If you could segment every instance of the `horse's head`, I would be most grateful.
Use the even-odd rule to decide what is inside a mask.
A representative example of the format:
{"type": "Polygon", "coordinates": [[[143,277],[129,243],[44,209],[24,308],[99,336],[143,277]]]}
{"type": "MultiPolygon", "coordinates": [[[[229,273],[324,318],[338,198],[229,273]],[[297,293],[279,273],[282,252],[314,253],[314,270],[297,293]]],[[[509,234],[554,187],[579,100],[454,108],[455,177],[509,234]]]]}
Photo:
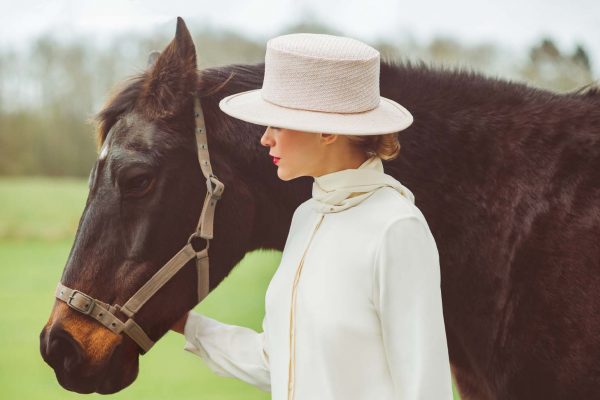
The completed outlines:
{"type": "MultiPolygon", "coordinates": [[[[175,37],[158,57],[151,57],[147,70],[133,79],[112,98],[98,115],[100,153],[89,177],[89,193],[73,245],[60,282],[109,305],[122,305],[181,248],[196,229],[207,190],[206,180],[201,170],[196,149],[194,103],[196,98],[199,78],[193,41],[183,21],[179,17],[175,37]]],[[[138,344],[127,335],[115,333],[94,319],[57,298],[47,323],[40,334],[40,350],[45,361],[53,368],[60,383],[65,388],[82,393],[110,393],[118,391],[132,383],[137,376],[139,355],[143,352],[138,344]]],[[[214,153],[211,140],[211,159],[214,172],[228,186],[216,210],[215,221],[222,219],[222,226],[230,225],[221,231],[216,223],[210,247],[211,263],[210,289],[222,280],[234,262],[242,257],[250,238],[254,203],[244,182],[233,182],[234,176],[229,162],[214,153]],[[227,248],[227,243],[236,243],[236,249],[227,248]]],[[[194,261],[190,261],[151,298],[135,316],[135,321],[153,342],[164,335],[178,318],[197,303],[197,274],[194,261]]],[[[209,136],[218,134],[216,125],[213,132],[208,117],[206,121],[209,136]]],[[[111,310],[123,321],[128,319],[118,311],[111,310]]]]}

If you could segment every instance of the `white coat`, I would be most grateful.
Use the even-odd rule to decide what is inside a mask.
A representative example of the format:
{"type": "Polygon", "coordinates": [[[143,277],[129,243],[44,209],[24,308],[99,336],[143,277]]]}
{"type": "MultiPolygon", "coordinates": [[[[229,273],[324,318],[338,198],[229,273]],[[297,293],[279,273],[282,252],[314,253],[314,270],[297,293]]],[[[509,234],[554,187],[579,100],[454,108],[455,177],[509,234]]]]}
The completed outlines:
{"type": "Polygon", "coordinates": [[[423,215],[413,202],[390,187],[381,187],[357,206],[333,213],[319,213],[316,201],[312,198],[301,204],[295,211],[281,261],[267,289],[262,333],[240,326],[226,324],[191,311],[184,329],[186,343],[184,349],[200,356],[216,374],[240,379],[271,393],[273,400],[452,400],[452,382],[445,331],[440,284],[439,257],[435,241],[423,215]],[[292,292],[297,296],[292,308],[292,292]],[[297,287],[292,290],[297,276],[297,287]]]}

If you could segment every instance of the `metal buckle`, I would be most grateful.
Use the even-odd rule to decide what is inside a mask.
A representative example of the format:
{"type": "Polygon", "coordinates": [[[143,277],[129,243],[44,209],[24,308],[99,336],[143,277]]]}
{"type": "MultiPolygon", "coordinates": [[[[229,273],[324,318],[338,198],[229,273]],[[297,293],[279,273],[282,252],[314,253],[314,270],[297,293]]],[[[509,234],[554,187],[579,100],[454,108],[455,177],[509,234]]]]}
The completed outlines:
{"type": "Polygon", "coordinates": [[[95,304],[95,300],[91,297],[77,290],[74,290],[66,302],[68,306],[84,314],[90,314],[95,304]],[[77,294],[78,294],[83,297],[88,301],[88,304],[84,307],[79,307],[74,304],[72,302],[77,294]]]}

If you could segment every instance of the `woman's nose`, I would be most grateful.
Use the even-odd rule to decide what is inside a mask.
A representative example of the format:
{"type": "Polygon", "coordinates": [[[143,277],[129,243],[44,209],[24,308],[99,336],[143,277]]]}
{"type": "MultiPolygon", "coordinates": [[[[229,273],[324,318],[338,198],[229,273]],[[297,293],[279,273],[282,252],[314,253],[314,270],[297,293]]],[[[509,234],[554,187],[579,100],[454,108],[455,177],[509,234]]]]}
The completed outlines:
{"type": "Polygon", "coordinates": [[[267,128],[263,134],[260,140],[260,143],[264,146],[272,146],[272,139],[270,135],[270,128],[267,128]]]}

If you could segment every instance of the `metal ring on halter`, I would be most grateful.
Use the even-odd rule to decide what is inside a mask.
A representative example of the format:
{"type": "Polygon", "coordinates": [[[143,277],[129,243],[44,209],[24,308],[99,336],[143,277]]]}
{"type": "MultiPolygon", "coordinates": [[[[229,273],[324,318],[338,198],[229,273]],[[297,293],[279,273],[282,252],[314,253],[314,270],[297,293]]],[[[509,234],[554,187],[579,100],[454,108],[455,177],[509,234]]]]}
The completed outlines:
{"type": "Polygon", "coordinates": [[[199,232],[193,232],[189,237],[187,243],[191,245],[191,241],[195,238],[200,238],[206,241],[206,247],[203,249],[199,251],[194,248],[192,244],[192,247],[194,251],[195,251],[197,255],[203,251],[206,250],[208,250],[210,240],[201,237],[199,232]]]}

